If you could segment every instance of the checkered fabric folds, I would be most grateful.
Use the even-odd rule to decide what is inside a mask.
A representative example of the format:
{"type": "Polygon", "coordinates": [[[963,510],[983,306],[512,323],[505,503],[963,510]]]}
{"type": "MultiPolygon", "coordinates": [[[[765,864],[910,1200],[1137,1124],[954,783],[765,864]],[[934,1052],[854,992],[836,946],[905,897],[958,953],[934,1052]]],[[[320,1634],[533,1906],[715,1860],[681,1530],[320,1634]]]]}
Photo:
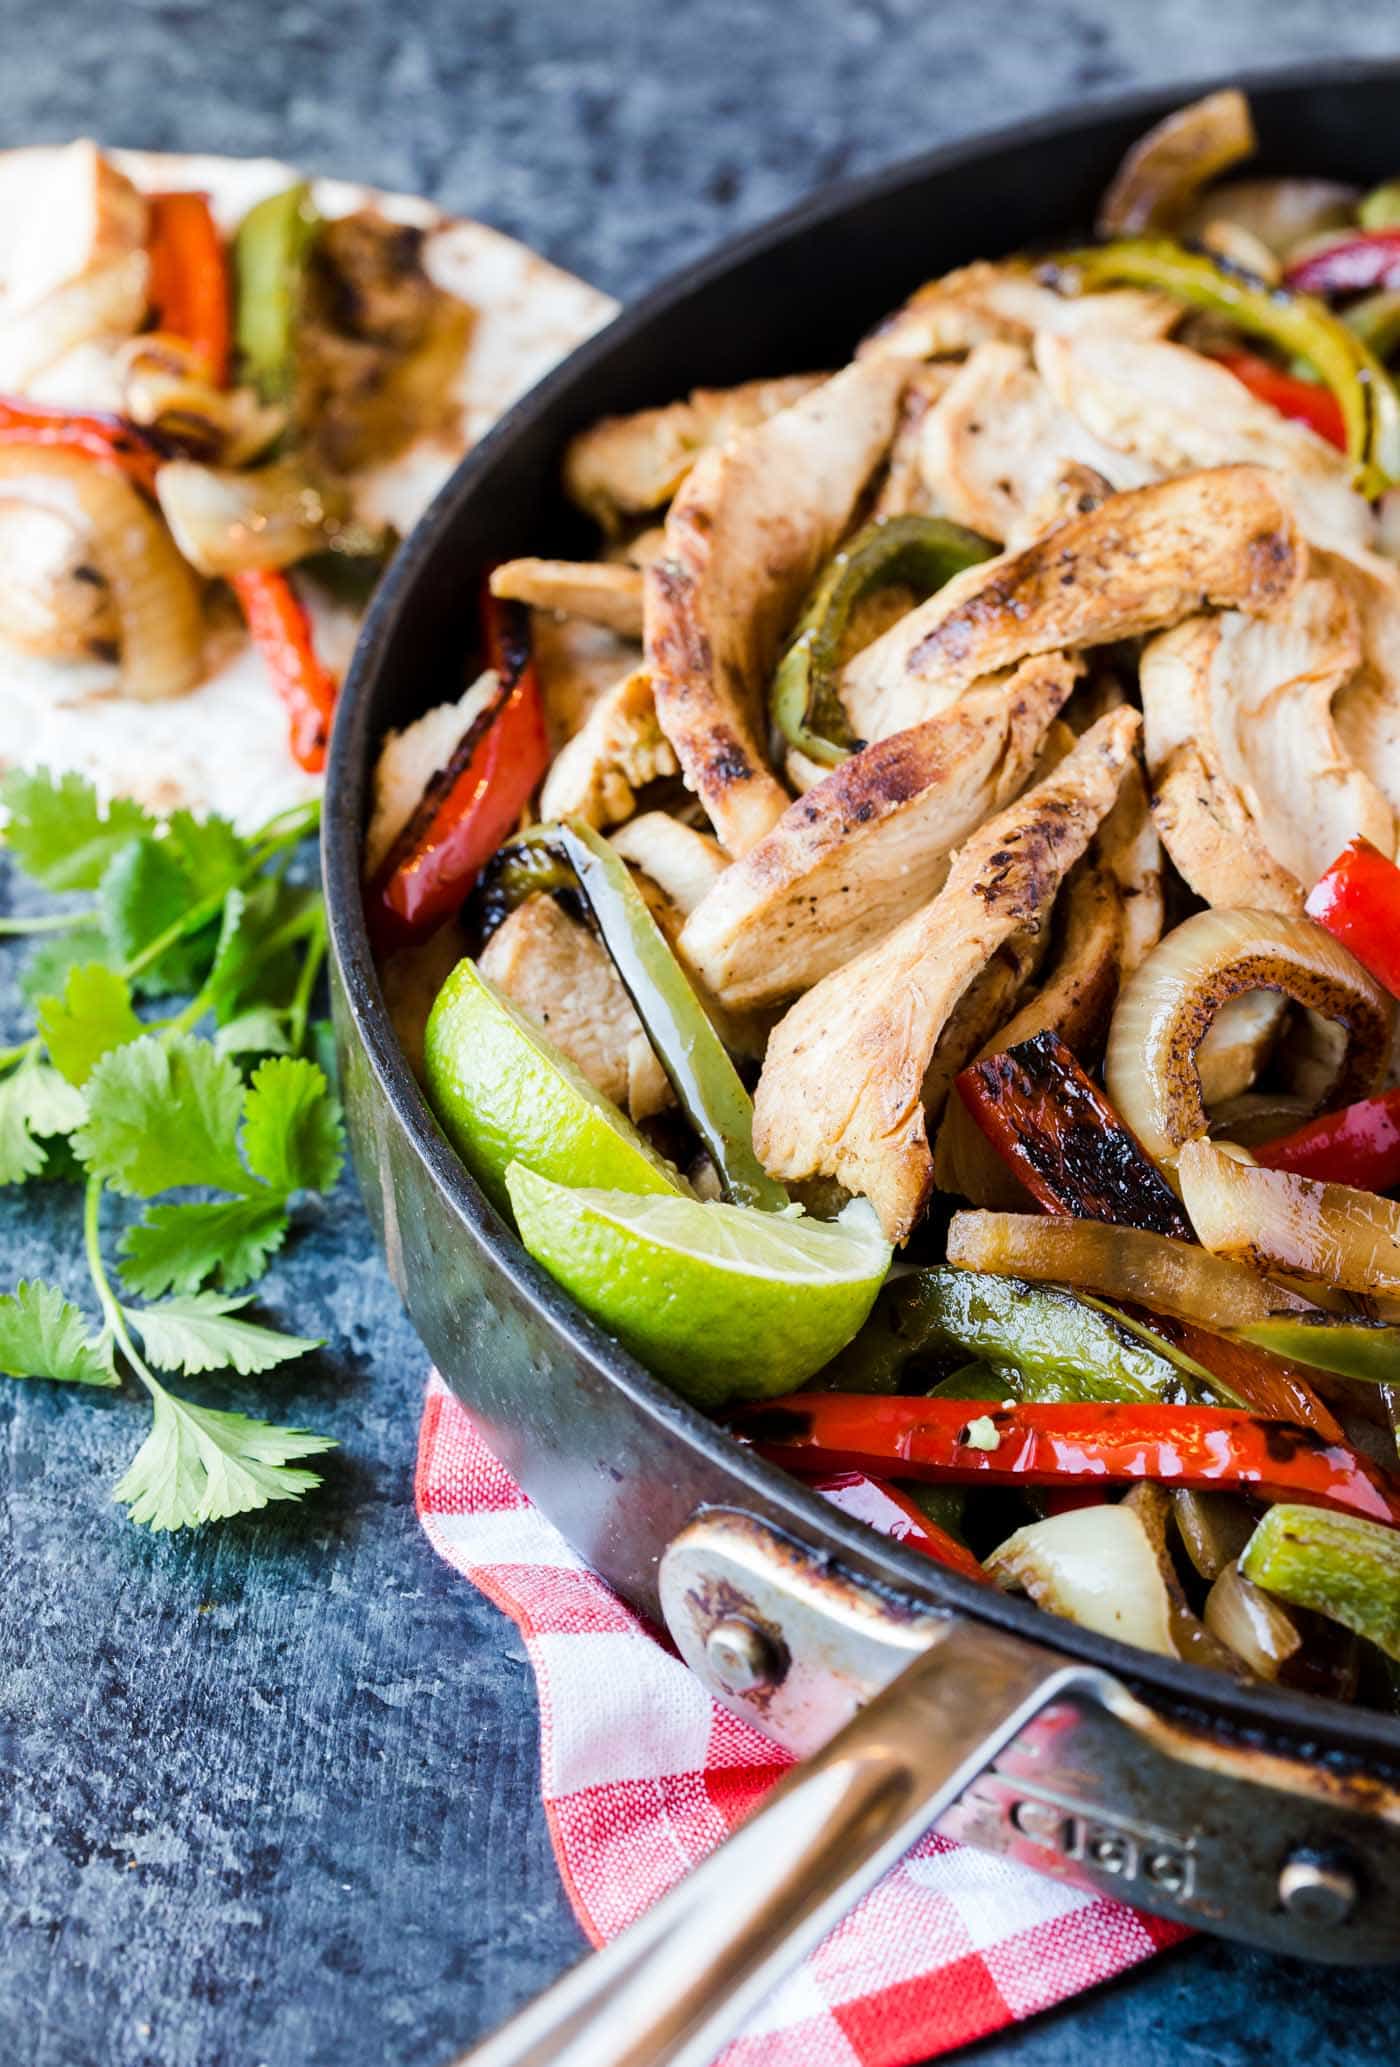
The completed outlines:
{"type": "MultiPolygon", "coordinates": [[[[542,1798],[561,1875],[580,1924],[596,1945],[622,1931],[733,1830],[790,1763],[766,1738],[713,1703],[690,1673],[572,1551],[489,1453],[466,1413],[435,1374],[430,1380],[420,1435],[416,1488],[419,1515],[433,1547],[518,1624],[534,1669],[540,1702],[542,1798]]],[[[724,2055],[724,2067],[906,2067],[984,2036],[1133,1966],[1183,1934],[1169,1924],[1043,1878],[996,1858],[931,1836],[923,1840],[776,1992],[724,2055]]]]}

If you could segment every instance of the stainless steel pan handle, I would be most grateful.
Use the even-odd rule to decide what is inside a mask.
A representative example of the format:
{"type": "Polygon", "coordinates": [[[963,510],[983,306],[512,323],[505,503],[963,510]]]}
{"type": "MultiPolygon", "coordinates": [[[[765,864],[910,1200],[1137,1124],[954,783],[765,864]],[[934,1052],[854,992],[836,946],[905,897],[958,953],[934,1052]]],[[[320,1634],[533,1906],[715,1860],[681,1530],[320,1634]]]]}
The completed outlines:
{"type": "Polygon", "coordinates": [[[772,1989],[934,1822],[1025,1723],[1059,1694],[1093,1687],[1100,1675],[976,1624],[948,1622],[919,1656],[821,1751],[779,1785],[741,1828],[621,1937],[573,1970],[497,2035],[467,2057],[471,2067],[706,2067],[772,1989]]]}

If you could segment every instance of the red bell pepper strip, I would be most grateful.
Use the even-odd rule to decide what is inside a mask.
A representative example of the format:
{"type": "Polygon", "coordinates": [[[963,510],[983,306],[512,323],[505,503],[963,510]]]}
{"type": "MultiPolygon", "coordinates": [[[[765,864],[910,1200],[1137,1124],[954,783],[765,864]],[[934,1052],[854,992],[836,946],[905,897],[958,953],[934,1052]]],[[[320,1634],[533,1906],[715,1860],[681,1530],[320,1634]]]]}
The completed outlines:
{"type": "MultiPolygon", "coordinates": [[[[1165,1181],[1066,1045],[1048,1031],[970,1066],[956,1079],[956,1088],[973,1119],[1022,1185],[1046,1211],[1147,1229],[1176,1239],[1195,1241],[1194,1233],[1165,1181]]],[[[1305,1378],[1284,1361],[1191,1324],[1152,1317],[1150,1322],[1258,1413],[1301,1423],[1337,1443],[1344,1439],[1341,1425],[1305,1378]]]]}
{"type": "Polygon", "coordinates": [[[0,446],[36,446],[73,451],[117,470],[146,493],[154,497],[155,474],[164,457],[155,442],[118,416],[93,413],[75,413],[5,397],[0,398],[0,446]]]}
{"type": "Polygon", "coordinates": [[[231,300],[227,257],[206,195],[196,192],[171,192],[151,196],[149,206],[150,297],[158,329],[184,341],[197,352],[216,388],[227,384],[231,352],[231,300]]]}
{"type": "Polygon", "coordinates": [[[531,650],[528,615],[521,606],[493,597],[485,590],[482,605],[485,657],[497,675],[497,692],[469,726],[443,768],[434,775],[368,894],[366,912],[372,939],[381,953],[425,937],[459,908],[485,864],[517,824],[549,761],[549,748],[544,709],[531,650]]]}
{"type": "Polygon", "coordinates": [[[1327,441],[1345,452],[1347,443],[1346,430],[1340,404],[1334,393],[1321,385],[1292,375],[1257,354],[1238,352],[1219,355],[1219,361],[1258,399],[1267,403],[1285,418],[1303,423],[1327,441]]]}
{"type": "Polygon", "coordinates": [[[1284,282],[1290,289],[1323,296],[1360,293],[1400,286],[1400,228],[1348,232],[1338,240],[1297,260],[1285,271],[1284,282]]]}
{"type": "Polygon", "coordinates": [[[1368,840],[1355,838],[1321,877],[1308,896],[1305,906],[1307,914],[1339,940],[1391,994],[1400,998],[1400,869],[1368,840]]]}
{"type": "Polygon", "coordinates": [[[1148,1403],[1058,1403],[1020,1404],[830,1393],[800,1393],[740,1410],[735,1425],[766,1457],[802,1475],[844,1470],[938,1482],[992,1481],[1056,1487],[1153,1481],[1169,1486],[1247,1490],[1264,1497],[1322,1506],[1400,1527],[1400,1482],[1352,1451],[1298,1425],[1237,1410],[1148,1403]]]}
{"type": "Polygon", "coordinates": [[[283,571],[261,568],[233,574],[231,582],[243,610],[251,638],[289,715],[291,751],[300,768],[315,774],[324,767],[327,742],[338,689],[337,680],[316,655],[310,618],[283,571]]]}
{"type": "Polygon", "coordinates": [[[914,1502],[889,1483],[859,1471],[846,1471],[812,1481],[812,1489],[842,1512],[967,1577],[990,1584],[980,1562],[963,1544],[920,1512],[914,1502]]]}
{"type": "Polygon", "coordinates": [[[1324,1115],[1285,1136],[1257,1145],[1253,1152],[1257,1164],[1366,1191],[1387,1192],[1400,1185],[1400,1090],[1393,1090],[1324,1115]]]}

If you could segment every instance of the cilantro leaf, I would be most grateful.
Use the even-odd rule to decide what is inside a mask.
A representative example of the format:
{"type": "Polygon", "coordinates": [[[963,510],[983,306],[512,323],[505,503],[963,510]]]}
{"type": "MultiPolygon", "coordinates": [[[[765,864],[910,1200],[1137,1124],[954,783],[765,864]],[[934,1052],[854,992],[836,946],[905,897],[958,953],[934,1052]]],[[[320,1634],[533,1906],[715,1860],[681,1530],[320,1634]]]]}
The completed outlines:
{"type": "MultiPolygon", "coordinates": [[[[111,960],[123,964],[131,963],[164,934],[183,920],[196,900],[190,881],[169,843],[148,836],[129,842],[111,859],[98,888],[98,903],[111,960]]],[[[142,993],[155,996],[196,990],[211,956],[209,929],[202,928],[195,935],[176,938],[137,980],[142,993]]]]}
{"type": "Polygon", "coordinates": [[[300,1338],[281,1331],[231,1317],[248,1304],[249,1296],[230,1297],[213,1292],[203,1292],[139,1310],[124,1309],[127,1320],[139,1329],[149,1358],[159,1367],[192,1375],[231,1366],[241,1375],[256,1375],[322,1346],[324,1338],[300,1338]]]}
{"type": "Polygon", "coordinates": [[[37,1025],[53,1062],[70,1084],[81,1086],[104,1054],[141,1037],[145,1029],[132,1009],[129,986],[119,974],[100,963],[81,963],[67,972],[62,996],[41,997],[36,1007],[37,1025]]]}
{"type": "Polygon", "coordinates": [[[190,886],[191,901],[201,901],[235,885],[248,862],[248,847],[228,820],[214,813],[200,820],[185,810],[177,810],[169,819],[162,844],[174,854],[190,886]]]}
{"type": "Polygon", "coordinates": [[[13,1377],[30,1377],[113,1388],[119,1382],[113,1368],[111,1339],[105,1334],[92,1338],[85,1317],[57,1287],[39,1280],[20,1281],[14,1293],[0,1296],[0,1372],[13,1377]]]}
{"type": "Polygon", "coordinates": [[[158,1388],[153,1394],[153,1424],[149,1435],[114,1491],[114,1497],[128,1505],[133,1520],[158,1531],[178,1529],[264,1507],[272,1500],[296,1499],[322,1481],[316,1472],[289,1468],[290,1461],[335,1447],[333,1440],[298,1429],[274,1426],[239,1414],[197,1407],[158,1388]]]}
{"type": "Polygon", "coordinates": [[[0,1186],[19,1183],[41,1171],[46,1156],[39,1137],[67,1134],[82,1123],[87,1113],[83,1096],[52,1067],[29,1059],[0,1081],[0,1186]]]}
{"type": "Polygon", "coordinates": [[[200,1186],[245,1193],[250,1184],[236,1147],[245,1088],[235,1064],[189,1033],[162,1038],[150,1035],[106,1053],[96,1065],[87,1083],[88,1116],[74,1143],[90,1172],[129,1196],[148,1197],[173,1188],[200,1186]]]}
{"type": "Polygon", "coordinates": [[[343,1163],[344,1149],[338,1106],[322,1071],[312,1062],[288,1057],[274,1057],[262,1063],[254,1073],[246,1100],[243,1148],[250,1169],[271,1187],[285,1194],[299,1189],[328,1190],[334,1185],[343,1163]]]}
{"type": "Polygon", "coordinates": [[[286,1236],[289,1218],[282,1198],[261,1191],[235,1200],[157,1205],[123,1235],[120,1245],[122,1282],[132,1291],[150,1299],[171,1291],[190,1293],[214,1276],[226,1290],[235,1290],[260,1275],[286,1236]]]}
{"type": "Polygon", "coordinates": [[[269,1006],[254,1006],[242,1012],[219,1028],[214,1037],[214,1045],[217,1052],[223,1055],[259,1053],[266,1054],[284,1054],[289,1052],[290,1042],[283,1023],[284,1014],[269,1006]]]}
{"type": "Polygon", "coordinates": [[[54,891],[95,890],[114,854],[136,837],[154,831],[154,822],[140,805],[127,798],[114,798],[103,811],[91,784],[74,773],[56,779],[46,771],[13,770],[0,781],[0,802],[10,814],[3,838],[23,869],[44,887],[54,891]]]}
{"type": "Polygon", "coordinates": [[[106,937],[98,926],[84,926],[62,934],[56,934],[40,941],[22,966],[19,977],[19,989],[32,1006],[45,997],[62,995],[69,969],[79,966],[110,963],[110,953],[106,937]]]}
{"type": "Polygon", "coordinates": [[[302,958],[296,948],[323,923],[320,891],[267,877],[246,892],[232,893],[225,906],[225,920],[206,987],[217,1020],[222,1024],[253,1003],[285,1008],[293,995],[302,958]],[[234,895],[241,900],[231,922],[228,911],[234,895]]]}

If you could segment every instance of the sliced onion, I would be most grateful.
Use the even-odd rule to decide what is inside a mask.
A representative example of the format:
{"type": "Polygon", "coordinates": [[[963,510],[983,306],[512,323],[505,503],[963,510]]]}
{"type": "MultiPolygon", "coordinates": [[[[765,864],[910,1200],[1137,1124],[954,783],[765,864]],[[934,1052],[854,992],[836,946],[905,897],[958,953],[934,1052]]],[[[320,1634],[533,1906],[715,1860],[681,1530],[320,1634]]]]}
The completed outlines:
{"type": "Polygon", "coordinates": [[[1244,1501],[1234,1494],[1177,1487],[1172,1491],[1173,1511],[1179,1537],[1197,1574],[1211,1582],[1218,1578],[1227,1565],[1240,1555],[1253,1532],[1254,1518],[1244,1501]]]}
{"type": "Polygon", "coordinates": [[[1279,1679],[1302,1648],[1302,1636],[1288,1610],[1241,1575],[1235,1562],[1228,1563],[1215,1580],[1204,1606],[1205,1627],[1258,1676],[1271,1682],[1279,1679]]]}
{"type": "Polygon", "coordinates": [[[1208,250],[1228,264],[1272,286],[1279,285],[1282,275],[1280,258],[1253,231],[1225,217],[1213,216],[1200,233],[1199,242],[1208,250]]]}
{"type": "Polygon", "coordinates": [[[201,459],[233,466],[245,465],[268,448],[287,426],[287,410],[263,404],[252,388],[219,389],[210,384],[201,355],[184,340],[153,331],[132,339],[116,357],[125,415],[134,423],[157,432],[168,444],[201,459]]]}
{"type": "Polygon", "coordinates": [[[1390,1049],[1392,1006],[1382,988],[1343,946],[1308,919],[1253,911],[1208,910],[1191,917],[1160,941],[1122,988],[1111,1025],[1104,1066],[1106,1087],[1122,1118],[1154,1158],[1170,1165],[1185,1143],[1205,1135],[1209,1124],[1196,1057],[1208,1030],[1228,1001],[1259,990],[1277,991],[1344,1030],[1346,1042],[1328,1083],[1311,1086],[1317,1110],[1325,1103],[1345,1104],[1366,1096],[1378,1087],[1390,1049]]]}
{"type": "Polygon", "coordinates": [[[125,338],[137,330],[146,316],[149,264],[146,252],[136,249],[59,286],[32,307],[0,324],[0,391],[20,390],[44,369],[76,347],[98,337],[125,338]]]}
{"type": "Polygon", "coordinates": [[[1125,1502],[1075,1509],[1031,1524],[1014,1532],[985,1561],[985,1569],[1003,1590],[1024,1592],[1040,1607],[1098,1633],[1170,1657],[1180,1656],[1173,1635],[1171,1606],[1156,1555],[1138,1514],[1125,1502]]]}
{"type": "Polygon", "coordinates": [[[58,513],[87,536],[92,563],[107,586],[117,621],[123,694],[143,701],[177,696],[194,685],[200,674],[204,631],[200,587],[149,504],[125,478],[87,457],[57,448],[15,446],[0,447],[0,495],[58,513]]]}
{"type": "Polygon", "coordinates": [[[1111,1299],[1128,1301],[1220,1333],[1281,1312],[1312,1312],[1309,1302],[1278,1286],[1267,1284],[1250,1268],[1187,1243],[1135,1229],[1064,1216],[965,1211],[952,1216],[947,1239],[947,1260],[958,1267],[1080,1288],[1111,1299]]]}
{"type": "Polygon", "coordinates": [[[170,462],[157,473],[156,490],[163,513],[179,548],[191,565],[207,576],[225,576],[250,570],[286,567],[312,553],[328,549],[362,557],[382,548],[382,538],[351,521],[345,492],[310,481],[298,465],[279,463],[249,472],[214,468],[183,460],[170,462]]]}
{"type": "Polygon", "coordinates": [[[1242,179],[1223,182],[1197,198],[1177,228],[1182,240],[1200,239],[1212,223],[1226,221],[1251,235],[1281,259],[1292,256],[1302,240],[1350,224],[1359,190],[1335,181],[1302,178],[1242,179]]]}
{"type": "Polygon", "coordinates": [[[1236,89],[1225,89],[1172,112],[1138,140],[1125,157],[1100,206],[1095,229],[1101,237],[1125,237],[1175,226],[1203,185],[1256,150],[1256,139],[1247,99],[1236,89]]]}
{"type": "MultiPolygon", "coordinates": [[[[1217,1256],[1360,1293],[1400,1295],[1400,1206],[1376,1194],[1247,1163],[1209,1141],[1191,1141],[1182,1149],[1177,1169],[1184,1203],[1200,1241],[1217,1256]]],[[[1233,1325],[1247,1325],[1241,1315],[1233,1325]]]]}
{"type": "Polygon", "coordinates": [[[1223,1102],[1211,1112],[1211,1137],[1232,1142],[1250,1149],[1297,1129],[1309,1116],[1309,1102],[1295,1094],[1246,1092],[1223,1102]]]}

